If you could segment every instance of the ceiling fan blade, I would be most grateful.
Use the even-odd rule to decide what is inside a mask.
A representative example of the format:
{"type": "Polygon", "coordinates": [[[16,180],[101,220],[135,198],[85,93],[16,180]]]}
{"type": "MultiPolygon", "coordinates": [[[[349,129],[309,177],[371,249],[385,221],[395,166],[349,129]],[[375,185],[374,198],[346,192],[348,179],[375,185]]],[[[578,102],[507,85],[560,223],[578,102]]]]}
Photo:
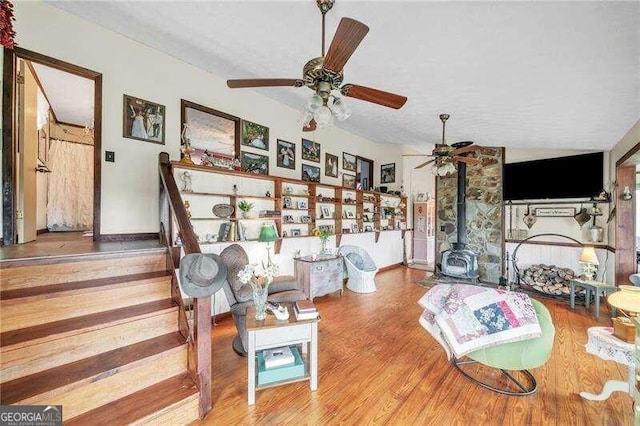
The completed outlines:
{"type": "Polygon", "coordinates": [[[474,145],[470,145],[468,146],[462,147],[455,150],[451,152],[451,155],[457,155],[466,153],[480,150],[481,148],[480,146],[474,145]]]}
{"type": "Polygon", "coordinates": [[[345,64],[352,55],[369,30],[369,27],[360,22],[350,18],[344,17],[341,20],[324,59],[323,68],[333,73],[337,73],[341,72],[345,64]]]}
{"type": "Polygon", "coordinates": [[[303,128],[303,132],[307,132],[316,130],[317,126],[315,119],[312,119],[309,124],[308,126],[304,126],[303,128]]]}
{"type": "Polygon", "coordinates": [[[403,154],[402,157],[418,157],[431,156],[430,154],[403,154]]]}
{"type": "Polygon", "coordinates": [[[238,88],[261,87],[271,87],[286,86],[301,87],[304,85],[304,81],[300,79],[235,79],[231,80],[227,80],[227,84],[229,88],[238,88]]]}
{"type": "Polygon", "coordinates": [[[456,156],[452,156],[453,160],[460,162],[463,162],[467,164],[475,165],[482,164],[482,160],[476,158],[468,157],[456,156]]]}
{"type": "Polygon", "coordinates": [[[434,158],[415,167],[415,169],[420,169],[434,162],[435,162],[436,159],[434,158]]]}
{"type": "Polygon", "coordinates": [[[396,109],[400,108],[407,102],[407,97],[380,90],[352,84],[347,84],[341,87],[341,93],[345,96],[351,97],[374,103],[396,109]]]}

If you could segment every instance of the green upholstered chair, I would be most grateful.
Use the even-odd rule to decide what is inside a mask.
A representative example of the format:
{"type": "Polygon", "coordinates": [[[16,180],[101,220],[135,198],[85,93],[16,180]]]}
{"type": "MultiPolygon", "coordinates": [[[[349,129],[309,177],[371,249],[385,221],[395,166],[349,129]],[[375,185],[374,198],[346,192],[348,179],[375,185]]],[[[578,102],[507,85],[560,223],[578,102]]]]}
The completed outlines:
{"type": "Polygon", "coordinates": [[[464,376],[485,388],[501,394],[521,396],[533,394],[537,389],[537,382],[529,370],[543,365],[550,357],[553,347],[555,329],[548,309],[539,301],[531,299],[532,303],[537,314],[542,333],[540,337],[494,346],[469,353],[466,359],[460,359],[452,358],[452,363],[464,376]],[[492,384],[488,384],[463,369],[468,365],[478,363],[491,368],[500,369],[507,379],[516,386],[500,388],[492,384]],[[524,380],[518,380],[515,375],[524,376],[524,380]]]}

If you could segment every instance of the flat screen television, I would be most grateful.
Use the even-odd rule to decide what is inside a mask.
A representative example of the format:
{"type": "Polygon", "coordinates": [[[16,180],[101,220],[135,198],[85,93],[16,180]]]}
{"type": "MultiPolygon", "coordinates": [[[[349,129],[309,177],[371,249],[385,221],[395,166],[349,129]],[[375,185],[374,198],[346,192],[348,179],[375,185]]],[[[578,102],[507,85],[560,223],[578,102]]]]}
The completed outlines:
{"type": "Polygon", "coordinates": [[[525,200],[590,198],[599,194],[603,191],[604,156],[602,152],[505,164],[503,178],[503,200],[525,200]]]}

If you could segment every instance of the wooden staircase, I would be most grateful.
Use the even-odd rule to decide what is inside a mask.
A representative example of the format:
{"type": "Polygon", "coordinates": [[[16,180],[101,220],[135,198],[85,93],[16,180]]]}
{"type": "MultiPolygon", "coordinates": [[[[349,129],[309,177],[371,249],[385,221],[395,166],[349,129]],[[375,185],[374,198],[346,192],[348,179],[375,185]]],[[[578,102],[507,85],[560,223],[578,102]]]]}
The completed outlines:
{"type": "Polygon", "coordinates": [[[166,270],[167,253],[161,249],[132,252],[95,254],[67,257],[5,261],[0,264],[0,401],[2,405],[23,404],[62,405],[65,424],[185,424],[199,418],[199,394],[197,386],[188,371],[188,345],[179,324],[179,307],[172,299],[171,276],[166,270]]]}

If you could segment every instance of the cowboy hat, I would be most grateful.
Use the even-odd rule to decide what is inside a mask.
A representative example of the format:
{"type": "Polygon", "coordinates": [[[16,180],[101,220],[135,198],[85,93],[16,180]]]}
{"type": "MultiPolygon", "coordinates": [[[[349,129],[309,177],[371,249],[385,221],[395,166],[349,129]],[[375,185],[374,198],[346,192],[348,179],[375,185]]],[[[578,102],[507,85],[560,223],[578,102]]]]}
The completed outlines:
{"type": "Polygon", "coordinates": [[[181,259],[180,266],[180,286],[184,293],[191,297],[198,298],[209,297],[219,290],[227,277],[227,268],[219,256],[215,254],[201,253],[195,253],[187,255],[181,259]]]}

